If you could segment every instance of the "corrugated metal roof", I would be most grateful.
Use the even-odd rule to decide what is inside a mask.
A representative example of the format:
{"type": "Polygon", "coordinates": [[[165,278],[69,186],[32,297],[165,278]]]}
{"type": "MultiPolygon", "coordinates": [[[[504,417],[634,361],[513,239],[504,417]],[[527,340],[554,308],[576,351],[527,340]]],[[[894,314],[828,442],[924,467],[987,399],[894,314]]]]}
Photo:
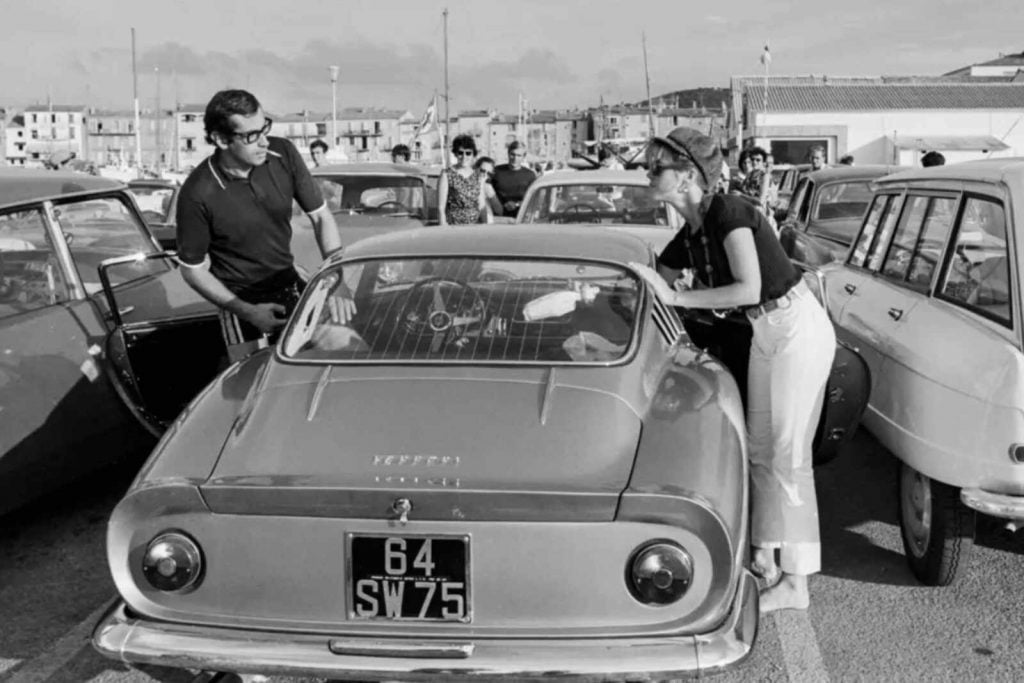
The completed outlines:
{"type": "Polygon", "coordinates": [[[64,113],[70,112],[73,113],[84,113],[87,108],[83,105],[61,105],[57,104],[49,105],[31,105],[25,108],[25,112],[44,112],[49,113],[50,111],[64,113]]]}
{"type": "MultiPolygon", "coordinates": [[[[957,82],[936,84],[806,85],[770,85],[768,89],[768,112],[802,112],[946,109],[1024,109],[1024,84],[978,84],[957,82]]],[[[747,105],[751,111],[764,111],[764,85],[747,85],[747,105]]]]}
{"type": "Polygon", "coordinates": [[[899,135],[894,138],[894,145],[903,149],[913,149],[921,151],[1002,151],[1010,147],[992,135],[950,135],[928,136],[899,135]]]}

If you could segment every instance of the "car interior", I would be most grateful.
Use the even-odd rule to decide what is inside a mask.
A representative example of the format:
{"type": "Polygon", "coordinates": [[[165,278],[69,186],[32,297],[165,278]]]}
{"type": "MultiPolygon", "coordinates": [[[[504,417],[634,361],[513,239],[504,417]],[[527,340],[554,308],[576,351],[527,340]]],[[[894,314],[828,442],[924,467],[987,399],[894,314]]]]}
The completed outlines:
{"type": "Polygon", "coordinates": [[[285,355],[298,359],[383,362],[392,361],[607,362],[622,357],[633,338],[638,296],[638,281],[625,270],[606,265],[503,261],[463,258],[447,258],[364,263],[345,266],[344,285],[338,270],[311,284],[312,291],[283,345],[285,355]],[[354,291],[357,314],[347,325],[333,321],[331,300],[345,290],[354,291]]]}
{"type": "Polygon", "coordinates": [[[644,186],[618,185],[579,184],[550,186],[538,189],[532,196],[523,214],[523,223],[566,223],[670,225],[665,203],[652,201],[649,197],[649,189],[644,186]]]}

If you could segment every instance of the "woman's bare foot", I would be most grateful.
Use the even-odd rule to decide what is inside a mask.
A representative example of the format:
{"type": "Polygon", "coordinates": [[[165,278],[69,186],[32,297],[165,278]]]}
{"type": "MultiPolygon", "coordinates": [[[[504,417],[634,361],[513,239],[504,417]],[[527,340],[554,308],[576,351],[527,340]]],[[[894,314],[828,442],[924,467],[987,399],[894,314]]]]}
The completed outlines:
{"type": "Polygon", "coordinates": [[[783,574],[782,578],[778,584],[762,592],[760,596],[760,610],[762,614],[782,609],[809,609],[809,590],[806,576],[787,574],[783,574]]]}
{"type": "Polygon", "coordinates": [[[781,570],[776,561],[774,549],[764,548],[754,548],[751,564],[751,571],[764,580],[767,587],[775,586],[781,576],[781,570]]]}

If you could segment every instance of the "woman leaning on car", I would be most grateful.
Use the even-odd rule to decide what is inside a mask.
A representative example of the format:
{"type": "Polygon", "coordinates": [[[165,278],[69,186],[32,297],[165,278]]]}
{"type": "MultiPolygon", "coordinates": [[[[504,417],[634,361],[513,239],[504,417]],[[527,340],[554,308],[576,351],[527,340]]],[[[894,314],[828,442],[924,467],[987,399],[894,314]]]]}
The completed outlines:
{"type": "Polygon", "coordinates": [[[716,141],[691,128],[677,128],[664,138],[654,138],[647,151],[647,164],[653,198],[671,203],[687,221],[658,258],[658,270],[638,264],[633,264],[666,304],[694,309],[742,309],[751,323],[753,335],[749,364],[747,419],[751,481],[751,535],[753,550],[752,569],[764,578],[768,587],[761,597],[762,612],[785,608],[805,609],[809,606],[808,575],[820,571],[820,545],[817,507],[812,468],[812,442],[834,353],[835,339],[831,321],[786,255],[762,213],[743,198],[715,192],[721,170],[721,153],[716,141]],[[693,268],[699,288],[679,292],[671,286],[684,268],[693,268]]]}

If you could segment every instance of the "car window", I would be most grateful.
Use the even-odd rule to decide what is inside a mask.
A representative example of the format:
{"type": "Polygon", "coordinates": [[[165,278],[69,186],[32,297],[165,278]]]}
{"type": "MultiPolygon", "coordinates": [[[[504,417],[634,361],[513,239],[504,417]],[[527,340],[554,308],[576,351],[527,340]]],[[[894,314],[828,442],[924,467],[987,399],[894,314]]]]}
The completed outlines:
{"type": "Polygon", "coordinates": [[[874,198],[855,245],[850,254],[849,261],[850,265],[862,267],[865,265],[870,248],[878,231],[878,227],[887,213],[894,195],[886,194],[878,194],[874,198]]]}
{"type": "Polygon", "coordinates": [[[0,212],[0,319],[66,301],[70,298],[62,270],[46,230],[44,217],[41,209],[0,212]]]}
{"type": "Polygon", "coordinates": [[[817,204],[815,208],[814,220],[822,220],[858,218],[863,215],[870,202],[872,194],[868,182],[845,182],[843,183],[834,183],[821,187],[818,192],[817,204]]]}
{"type": "Polygon", "coordinates": [[[166,187],[138,186],[129,186],[129,191],[133,196],[145,220],[158,223],[166,221],[174,192],[174,188],[166,187]]]}
{"type": "Polygon", "coordinates": [[[361,261],[325,270],[313,281],[282,342],[283,355],[300,360],[395,362],[450,361],[454,362],[603,363],[618,360],[626,354],[634,338],[639,302],[639,282],[631,273],[618,266],[566,260],[497,259],[450,257],[361,261]],[[337,321],[331,300],[346,290],[356,304],[356,315],[344,325],[337,321]]]}
{"type": "Polygon", "coordinates": [[[521,223],[591,223],[657,225],[670,226],[666,203],[651,200],[647,186],[615,184],[576,184],[554,185],[539,188],[529,196],[522,217],[521,223]]]}
{"type": "Polygon", "coordinates": [[[923,228],[917,241],[906,279],[910,284],[920,287],[928,287],[931,281],[953,225],[957,202],[956,198],[942,197],[935,197],[930,200],[925,219],[923,228]]]}
{"type": "Polygon", "coordinates": [[[956,237],[941,290],[942,297],[1008,326],[1012,326],[1012,293],[1004,207],[1001,202],[981,197],[967,197],[957,227],[956,237]]]}
{"type": "MultiPolygon", "coordinates": [[[[103,260],[135,254],[148,254],[156,251],[147,231],[123,197],[116,196],[61,203],[55,207],[54,214],[63,233],[87,294],[95,294],[101,290],[98,267],[103,260]]],[[[119,268],[111,271],[111,283],[115,285],[147,275],[167,271],[168,265],[158,260],[142,261],[131,268],[119,268]]]]}
{"type": "Polygon", "coordinates": [[[868,253],[868,259],[867,268],[874,271],[878,270],[887,251],[887,247],[895,229],[905,198],[901,195],[894,195],[889,203],[868,253]]]}
{"type": "Polygon", "coordinates": [[[882,274],[887,277],[901,282],[907,274],[921,230],[928,203],[928,197],[922,196],[911,196],[899,222],[881,270],[882,274]]]}
{"type": "Polygon", "coordinates": [[[329,209],[334,213],[378,215],[400,215],[427,220],[427,195],[423,180],[417,176],[355,175],[315,175],[329,209]]]}
{"type": "Polygon", "coordinates": [[[787,221],[794,222],[798,221],[801,211],[806,218],[807,211],[804,205],[808,196],[807,189],[807,183],[810,181],[802,180],[794,190],[787,215],[787,221]]]}
{"type": "Polygon", "coordinates": [[[811,199],[813,197],[815,184],[809,179],[805,179],[802,181],[805,185],[804,190],[804,198],[799,207],[798,221],[806,223],[805,222],[809,219],[811,199]]]}

